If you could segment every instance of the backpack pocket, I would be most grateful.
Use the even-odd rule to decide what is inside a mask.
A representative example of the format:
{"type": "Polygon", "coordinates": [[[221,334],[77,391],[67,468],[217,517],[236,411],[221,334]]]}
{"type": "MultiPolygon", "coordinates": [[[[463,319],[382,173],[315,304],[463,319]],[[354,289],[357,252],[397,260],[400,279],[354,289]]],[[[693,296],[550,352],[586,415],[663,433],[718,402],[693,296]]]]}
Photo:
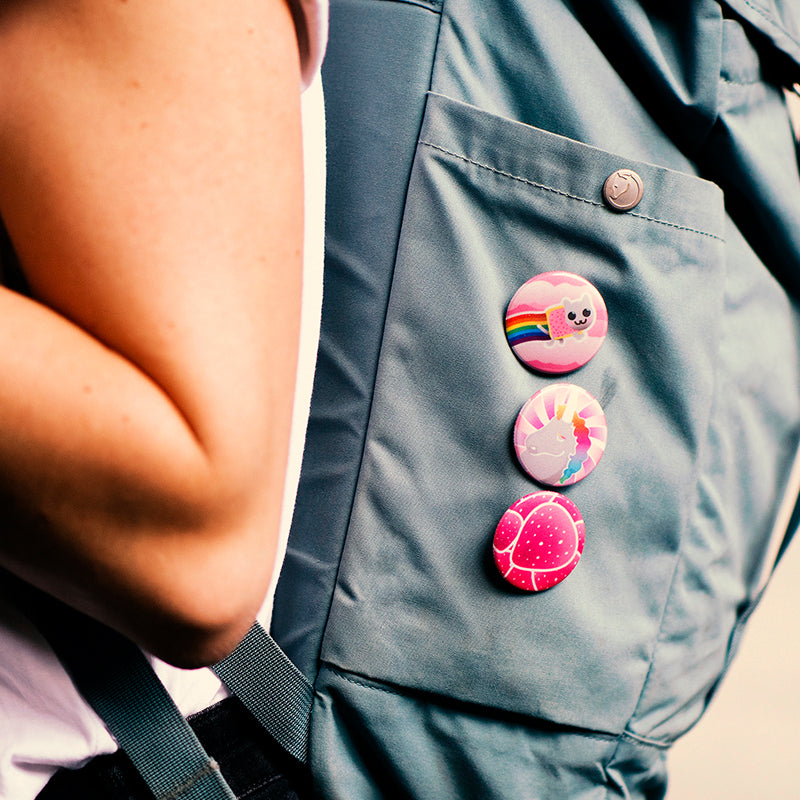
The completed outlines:
{"type": "Polygon", "coordinates": [[[690,516],[714,397],[718,333],[726,280],[722,241],[724,210],[720,189],[697,177],[625,158],[490,113],[433,93],[428,98],[407,197],[363,459],[322,654],[323,661],[348,673],[461,701],[612,734],[625,730],[646,680],[690,516]],[[601,403],[609,426],[604,459],[585,480],[560,490],[582,510],[587,538],[580,564],[564,582],[541,593],[521,594],[502,581],[490,555],[493,533],[504,511],[517,499],[540,488],[519,467],[512,448],[513,423],[523,403],[538,390],[556,381],[575,383],[601,403]],[[539,375],[524,366],[509,348],[504,329],[505,308],[517,288],[534,275],[561,269],[589,279],[605,300],[609,321],[607,339],[589,364],[566,376],[539,375]],[[613,211],[602,199],[606,178],[620,168],[637,172],[645,191],[640,204],[626,212],[613,211]]]}

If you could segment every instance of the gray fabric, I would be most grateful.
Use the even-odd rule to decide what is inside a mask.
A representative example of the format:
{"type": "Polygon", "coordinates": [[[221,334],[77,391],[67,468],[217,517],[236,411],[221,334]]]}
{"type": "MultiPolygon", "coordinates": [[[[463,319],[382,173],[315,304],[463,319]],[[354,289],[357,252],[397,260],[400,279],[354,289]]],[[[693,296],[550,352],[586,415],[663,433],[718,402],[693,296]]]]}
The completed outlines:
{"type": "Polygon", "coordinates": [[[432,55],[438,29],[437,3],[400,3],[371,0],[356,0],[333,8],[326,64],[341,64],[344,70],[325,73],[325,92],[336,101],[326,105],[330,192],[326,213],[326,264],[321,338],[304,459],[288,551],[275,599],[271,632],[298,667],[308,676],[316,673],[319,650],[353,498],[369,412],[406,189],[429,80],[432,55]],[[353,75],[368,77],[356,92],[350,82],[353,75]]]}
{"type": "Polygon", "coordinates": [[[520,715],[500,715],[487,708],[454,705],[439,697],[398,692],[392,687],[324,667],[319,680],[324,687],[316,713],[325,721],[315,731],[315,748],[322,778],[321,796],[378,800],[401,798],[432,798],[439,800],[484,800],[488,798],[523,798],[527,800],[607,800],[618,797],[651,796],[664,782],[666,750],[639,743],[631,736],[617,737],[565,727],[520,715]]]}
{"type": "Polygon", "coordinates": [[[617,0],[445,0],[436,29],[437,9],[386,0],[334,0],[331,50],[324,73],[331,129],[327,279],[320,359],[300,498],[274,619],[279,637],[313,668],[320,621],[327,616],[312,728],[312,763],[322,796],[333,798],[663,797],[665,749],[700,717],[723,674],[755,596],[761,562],[800,436],[800,187],[797,154],[780,88],[799,74],[787,3],[630,3],[617,0]],[[554,379],[529,372],[511,353],[502,331],[505,305],[521,282],[550,268],[571,270],[593,281],[609,307],[609,337],[596,358],[567,379],[589,390],[603,405],[610,430],[604,460],[587,479],[565,490],[586,519],[586,546],[578,568],[564,583],[538,596],[510,592],[495,573],[489,552],[494,526],[511,502],[537,488],[516,466],[509,438],[521,403],[554,379]],[[600,199],[604,179],[617,168],[633,168],[644,178],[645,198],[631,213],[613,213],[600,199]],[[430,83],[421,124],[411,135],[408,114],[429,67],[430,83]],[[391,219],[402,193],[404,200],[399,238],[391,219]]]}
{"type": "Polygon", "coordinates": [[[684,335],[687,319],[721,318],[723,300],[722,195],[713,184],[619,158],[431,94],[409,194],[364,459],[324,653],[325,661],[395,683],[597,730],[621,731],[632,712],[647,673],[695,485],[698,455],[709,422],[718,338],[684,335]],[[587,543],[580,567],[557,590],[522,598],[503,589],[486,557],[494,528],[510,503],[535,488],[509,453],[510,429],[523,402],[554,378],[533,375],[518,362],[506,342],[502,321],[506,303],[519,285],[541,269],[568,269],[589,279],[605,298],[613,330],[600,353],[572,379],[601,401],[609,426],[609,444],[603,460],[591,477],[567,490],[587,521],[587,543]],[[606,177],[619,166],[642,174],[649,196],[632,214],[620,215],[605,209],[598,193],[606,177]]]}

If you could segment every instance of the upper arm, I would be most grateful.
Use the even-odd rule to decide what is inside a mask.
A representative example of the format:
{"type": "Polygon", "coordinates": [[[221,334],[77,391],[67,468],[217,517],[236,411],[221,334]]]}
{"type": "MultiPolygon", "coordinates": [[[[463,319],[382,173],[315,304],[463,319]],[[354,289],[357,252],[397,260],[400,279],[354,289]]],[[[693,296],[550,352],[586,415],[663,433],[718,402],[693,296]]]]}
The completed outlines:
{"type": "Polygon", "coordinates": [[[302,212],[297,49],[291,17],[283,0],[115,0],[20,0],[0,12],[0,210],[35,296],[137,366],[170,396],[206,448],[226,448],[244,419],[257,427],[264,424],[263,402],[295,336],[302,212]],[[237,423],[232,430],[221,423],[227,418],[237,423]]]}
{"type": "MultiPolygon", "coordinates": [[[[298,48],[291,15],[284,0],[12,0],[0,4],[0,212],[37,304],[25,306],[0,288],[0,363],[4,376],[0,389],[0,487],[7,481],[45,507],[53,531],[44,542],[0,543],[0,562],[63,598],[80,597],[88,579],[106,575],[108,585],[77,605],[153,646],[138,626],[152,608],[192,606],[200,588],[211,628],[233,604],[252,614],[266,588],[279,515],[296,361],[303,220],[298,48]],[[210,509],[218,516],[190,537],[191,525],[210,509]],[[7,364],[12,339],[22,355],[7,364]],[[117,528],[113,514],[125,510],[117,528]],[[181,569],[192,578],[181,585],[181,569]]],[[[240,633],[250,623],[237,612],[240,633]]]]}

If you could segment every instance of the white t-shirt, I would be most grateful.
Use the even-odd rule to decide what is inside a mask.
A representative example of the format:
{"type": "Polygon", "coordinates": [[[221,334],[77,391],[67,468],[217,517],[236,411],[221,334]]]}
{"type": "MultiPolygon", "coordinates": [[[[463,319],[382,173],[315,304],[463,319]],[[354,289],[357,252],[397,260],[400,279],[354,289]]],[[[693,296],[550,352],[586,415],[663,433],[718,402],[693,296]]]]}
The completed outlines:
{"type": "MultiPolygon", "coordinates": [[[[115,751],[117,746],[97,716],[78,693],[53,652],[23,614],[0,600],[0,800],[33,800],[59,766],[78,768],[96,755],[115,751]]],[[[303,93],[302,98],[306,196],[306,221],[300,349],[289,458],[283,504],[278,553],[273,580],[258,619],[268,627],[277,574],[284,555],[299,477],[319,331],[322,283],[325,159],[324,150],[324,115],[319,70],[327,36],[327,0],[294,0],[302,62],[303,93]]],[[[151,657],[154,668],[184,715],[195,713],[227,696],[227,692],[210,669],[181,670],[151,657]]]]}

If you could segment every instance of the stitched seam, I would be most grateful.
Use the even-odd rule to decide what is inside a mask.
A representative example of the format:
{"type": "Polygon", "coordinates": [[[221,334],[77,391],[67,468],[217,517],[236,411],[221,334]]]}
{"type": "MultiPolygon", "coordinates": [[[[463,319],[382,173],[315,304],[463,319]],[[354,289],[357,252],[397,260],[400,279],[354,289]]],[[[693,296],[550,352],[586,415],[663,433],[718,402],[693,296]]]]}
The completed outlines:
{"type": "MultiPolygon", "coordinates": [[[[464,162],[487,170],[502,177],[508,178],[535,188],[593,206],[604,208],[602,203],[568,193],[511,173],[471,159],[428,141],[421,140],[420,144],[441,152],[464,162]]],[[[676,229],[712,238],[721,241],[725,241],[721,236],[705,231],[699,230],[635,212],[629,211],[626,215],[635,217],[676,229]]]]}
{"type": "MultiPolygon", "coordinates": [[[[565,733],[608,744],[623,737],[632,739],[639,744],[652,744],[661,748],[665,748],[669,746],[660,742],[652,741],[624,732],[620,734],[600,734],[582,730],[573,726],[559,726],[559,722],[551,724],[564,728],[565,733]]],[[[328,663],[327,669],[341,679],[359,687],[403,698],[407,696],[403,692],[391,688],[382,684],[378,685],[356,677],[333,666],[328,663]]],[[[469,705],[465,701],[464,705],[469,705]]]]}
{"type": "Polygon", "coordinates": [[[215,772],[220,772],[219,764],[214,759],[210,759],[205,765],[193,774],[188,777],[183,783],[178,785],[172,790],[166,794],[162,795],[158,800],[174,800],[179,797],[190,789],[201,780],[207,776],[215,772]]]}
{"type": "Polygon", "coordinates": [[[383,685],[375,685],[359,679],[353,676],[343,672],[333,667],[329,666],[329,670],[345,681],[360,687],[400,697],[404,696],[400,692],[383,685]]]}
{"type": "Polygon", "coordinates": [[[279,773],[268,778],[261,780],[250,786],[240,794],[239,800],[245,800],[249,797],[271,785],[281,780],[284,776],[279,773]]]}
{"type": "Polygon", "coordinates": [[[419,143],[465,162],[488,170],[498,175],[523,183],[532,187],[546,191],[581,202],[594,206],[602,207],[602,203],[577,196],[533,181],[506,171],[500,170],[489,165],[473,160],[430,142],[423,140],[419,143]]]}
{"type": "Polygon", "coordinates": [[[630,731],[627,730],[622,733],[621,737],[632,741],[633,743],[665,750],[669,748],[671,744],[667,742],[646,737],[640,736],[630,731]]]}
{"type": "Polygon", "coordinates": [[[744,0],[746,5],[762,17],[775,28],[782,32],[789,39],[798,46],[800,46],[800,41],[796,38],[786,29],[782,23],[777,20],[769,13],[764,9],[754,4],[748,0],[744,0]]]}
{"type": "Polygon", "coordinates": [[[733,80],[724,76],[720,76],[720,81],[727,84],[740,87],[749,87],[758,85],[762,85],[762,81],[758,79],[749,81],[739,81],[733,80]]]}
{"type": "Polygon", "coordinates": [[[440,14],[443,0],[382,0],[385,2],[392,2],[401,4],[414,5],[440,14]]]}

